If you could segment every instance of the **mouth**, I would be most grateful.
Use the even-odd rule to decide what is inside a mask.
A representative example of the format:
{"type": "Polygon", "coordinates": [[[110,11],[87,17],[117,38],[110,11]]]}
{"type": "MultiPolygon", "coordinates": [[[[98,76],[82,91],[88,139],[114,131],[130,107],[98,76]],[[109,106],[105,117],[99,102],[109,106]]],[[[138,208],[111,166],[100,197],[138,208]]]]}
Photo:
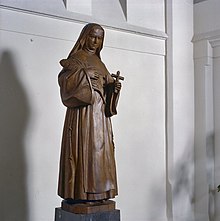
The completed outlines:
{"type": "Polygon", "coordinates": [[[97,49],[98,47],[98,45],[92,45],[92,49],[97,49]]]}

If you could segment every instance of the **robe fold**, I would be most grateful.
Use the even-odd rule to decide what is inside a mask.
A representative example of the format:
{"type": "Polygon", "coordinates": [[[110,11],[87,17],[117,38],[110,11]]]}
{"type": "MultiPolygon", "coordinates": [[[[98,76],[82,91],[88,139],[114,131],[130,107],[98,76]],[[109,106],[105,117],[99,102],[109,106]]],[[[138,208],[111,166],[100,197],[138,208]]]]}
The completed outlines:
{"type": "Polygon", "coordinates": [[[80,50],[65,61],[61,62],[63,69],[60,73],[58,79],[60,87],[61,98],[63,103],[67,108],[66,116],[64,124],[63,134],[61,150],[58,191],[58,195],[65,199],[69,198],[79,200],[99,200],[113,198],[117,195],[117,187],[116,170],[114,152],[114,147],[112,127],[110,118],[115,112],[108,111],[113,104],[115,110],[117,103],[109,104],[112,96],[117,100],[119,94],[115,94],[113,88],[114,81],[101,60],[97,55],[88,53],[82,50],[80,50]],[[99,77],[97,86],[92,85],[91,80],[93,72],[99,73],[99,77]]]}

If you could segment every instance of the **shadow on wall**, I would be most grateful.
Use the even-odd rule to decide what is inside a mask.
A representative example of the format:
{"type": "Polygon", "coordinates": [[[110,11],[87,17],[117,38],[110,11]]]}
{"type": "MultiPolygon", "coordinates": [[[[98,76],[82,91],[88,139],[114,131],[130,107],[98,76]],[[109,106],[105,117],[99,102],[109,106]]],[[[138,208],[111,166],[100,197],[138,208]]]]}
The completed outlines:
{"type": "Polygon", "coordinates": [[[207,182],[209,194],[208,203],[208,211],[209,221],[214,221],[215,219],[215,194],[217,193],[215,185],[215,164],[214,166],[215,160],[215,153],[214,146],[215,148],[214,139],[214,133],[210,133],[207,135],[206,142],[206,164],[207,182]]]}
{"type": "Polygon", "coordinates": [[[194,161],[193,148],[191,143],[191,149],[187,146],[185,152],[183,152],[180,158],[173,167],[174,176],[173,181],[170,187],[170,193],[166,193],[172,195],[164,195],[164,191],[161,185],[165,185],[164,181],[165,175],[158,176],[158,180],[154,180],[151,191],[152,196],[151,196],[150,200],[152,207],[153,212],[155,209],[155,214],[150,214],[152,219],[153,220],[164,220],[163,217],[165,211],[168,220],[174,220],[174,218],[181,221],[193,220],[194,195],[194,161]],[[168,204],[162,196],[166,197],[171,200],[168,204]],[[163,205],[165,201],[168,205],[163,205]]]}
{"type": "Polygon", "coordinates": [[[27,189],[26,178],[26,163],[24,145],[24,137],[29,115],[29,108],[27,98],[18,77],[13,55],[9,51],[5,51],[0,54],[0,176],[0,216],[2,221],[28,221],[27,189]]]}
{"type": "MultiPolygon", "coordinates": [[[[191,152],[186,151],[182,154],[180,158],[174,166],[174,173],[175,179],[174,177],[173,192],[173,197],[174,203],[177,203],[179,207],[179,212],[183,211],[183,210],[182,206],[187,205],[187,204],[193,206],[194,202],[194,151],[192,147],[191,152]],[[183,202],[181,201],[184,200],[183,202]]],[[[188,209],[192,209],[192,206],[191,208],[188,209]]],[[[189,147],[185,148],[188,149],[188,148],[189,147]]]]}

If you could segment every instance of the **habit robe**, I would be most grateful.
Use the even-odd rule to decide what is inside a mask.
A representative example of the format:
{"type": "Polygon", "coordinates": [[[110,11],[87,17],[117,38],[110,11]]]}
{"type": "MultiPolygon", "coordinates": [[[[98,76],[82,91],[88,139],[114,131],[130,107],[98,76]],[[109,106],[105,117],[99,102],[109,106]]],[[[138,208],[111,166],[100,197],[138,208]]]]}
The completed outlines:
{"type": "Polygon", "coordinates": [[[95,54],[91,54],[82,50],[80,50],[67,59],[60,62],[63,68],[58,78],[60,87],[61,97],[63,103],[67,108],[66,116],[64,125],[61,149],[60,165],[58,189],[58,195],[64,199],[99,200],[113,198],[117,195],[117,189],[116,170],[114,154],[114,150],[113,135],[110,116],[117,113],[115,109],[119,94],[114,94],[113,83],[114,81],[99,57],[95,54]],[[89,68],[100,75],[97,86],[92,86],[89,68]]]}

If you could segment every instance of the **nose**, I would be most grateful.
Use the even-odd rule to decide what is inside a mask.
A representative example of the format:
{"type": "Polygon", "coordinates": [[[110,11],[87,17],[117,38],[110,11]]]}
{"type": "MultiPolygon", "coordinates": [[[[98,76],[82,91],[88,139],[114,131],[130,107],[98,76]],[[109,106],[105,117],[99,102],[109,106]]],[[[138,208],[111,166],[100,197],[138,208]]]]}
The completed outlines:
{"type": "Polygon", "coordinates": [[[95,37],[95,41],[93,41],[97,44],[99,40],[98,37],[95,37]]]}

